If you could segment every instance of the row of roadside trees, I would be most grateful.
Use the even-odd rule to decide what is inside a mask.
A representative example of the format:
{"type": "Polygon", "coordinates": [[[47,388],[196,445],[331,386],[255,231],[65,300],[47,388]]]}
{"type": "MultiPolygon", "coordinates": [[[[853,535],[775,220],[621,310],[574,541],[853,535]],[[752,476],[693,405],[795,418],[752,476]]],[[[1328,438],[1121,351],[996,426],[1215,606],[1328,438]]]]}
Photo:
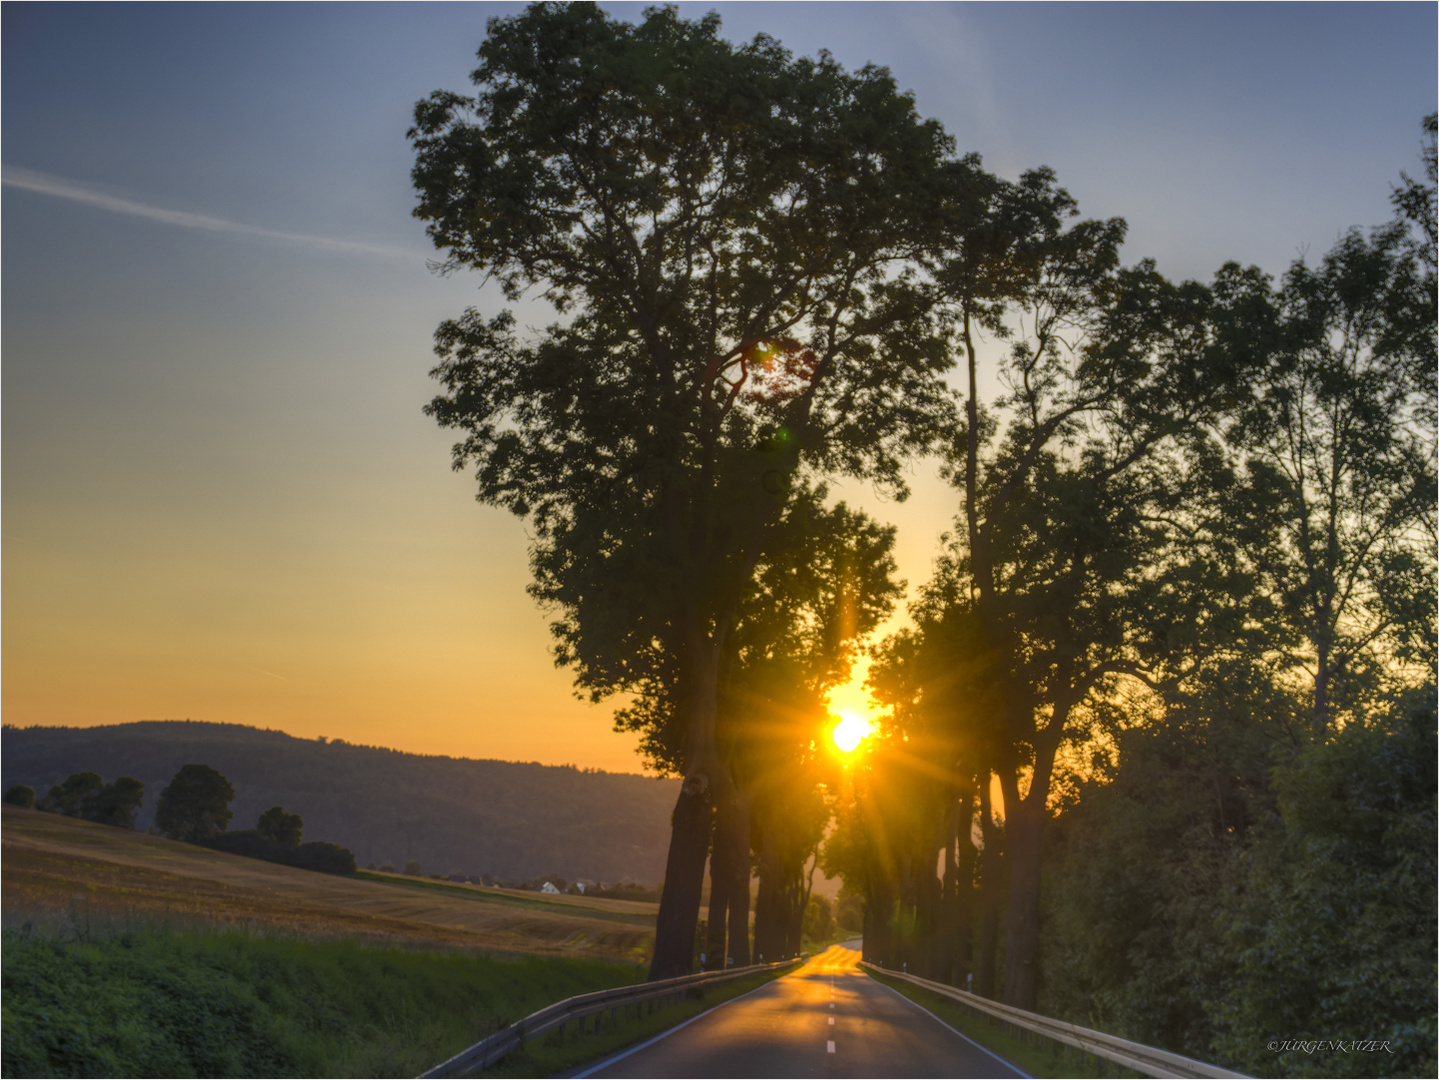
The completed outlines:
{"type": "Polygon", "coordinates": [[[540,5],[490,24],[471,96],[439,91],[415,107],[417,209],[449,270],[479,269],[514,302],[532,288],[557,312],[552,326],[521,334],[512,315],[470,312],[439,327],[433,418],[460,433],[453,465],[474,471],[480,499],[525,517],[533,533],[531,593],[555,612],[556,657],[596,701],[620,694],[617,726],[639,732],[650,763],[681,776],[651,977],[688,971],[707,857],[712,877],[709,955],[745,957],[751,867],[760,873],[754,952],[784,955],[839,790],[816,748],[826,695],[897,598],[891,531],[827,497],[823,476],[857,477],[902,498],[904,463],[923,452],[942,455],[961,510],[950,542],[914,613],[916,628],[882,646],[871,683],[892,714],[887,750],[859,780],[829,861],[867,898],[866,947],[880,960],[922,955],[946,979],[967,971],[978,926],[980,985],[1028,1009],[1040,996],[1045,841],[1056,809],[1114,762],[1121,733],[1185,713],[1205,726],[1225,709],[1276,718],[1298,748],[1326,744],[1432,679],[1434,656],[1434,287],[1433,118],[1424,180],[1404,182],[1391,226],[1347,236],[1315,267],[1297,263],[1278,285],[1258,270],[1229,264],[1209,284],[1168,282],[1151,263],[1121,267],[1122,220],[1088,221],[1045,168],[1006,182],[966,156],[876,67],[847,73],[829,58],[795,59],[768,37],[737,47],[720,39],[715,15],[690,23],[664,8],[629,26],[586,4],[540,5]],[[1002,396],[980,400],[979,337],[1007,345],[1002,396]]]}
{"type": "MultiPolygon", "coordinates": [[[[183,765],[158,796],[153,832],[174,840],[217,848],[231,853],[328,873],[351,873],[356,869],[353,854],[339,845],[322,842],[302,843],[304,826],[301,816],[276,805],[261,813],[253,830],[227,831],[233,814],[229,806],[235,795],[233,785],[216,769],[200,763],[183,765]]],[[[132,830],[144,798],[144,782],[125,776],[107,785],[97,772],[78,772],[55,784],[38,801],[34,789],[25,784],[13,784],[4,794],[5,803],[132,830]]]]}

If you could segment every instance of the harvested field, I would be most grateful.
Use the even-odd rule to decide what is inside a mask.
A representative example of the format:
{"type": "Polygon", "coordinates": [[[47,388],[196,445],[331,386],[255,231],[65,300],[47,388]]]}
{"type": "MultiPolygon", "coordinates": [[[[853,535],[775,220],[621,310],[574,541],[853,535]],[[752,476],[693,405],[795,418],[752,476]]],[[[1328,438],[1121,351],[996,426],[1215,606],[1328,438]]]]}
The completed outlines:
{"type": "Polygon", "coordinates": [[[5,924],[85,919],[116,923],[168,922],[187,925],[244,926],[259,931],[484,950],[491,953],[525,953],[644,961],[652,948],[655,906],[631,901],[557,897],[370,874],[350,878],[313,873],[60,816],[5,805],[0,825],[3,865],[0,888],[5,924]]]}

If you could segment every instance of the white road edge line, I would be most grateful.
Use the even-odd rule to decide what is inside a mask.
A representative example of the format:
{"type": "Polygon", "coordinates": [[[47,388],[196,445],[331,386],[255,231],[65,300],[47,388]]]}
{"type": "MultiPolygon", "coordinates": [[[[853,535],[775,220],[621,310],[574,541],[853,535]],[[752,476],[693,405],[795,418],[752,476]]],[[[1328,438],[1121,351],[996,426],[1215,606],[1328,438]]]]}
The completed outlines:
{"type": "Polygon", "coordinates": [[[772,979],[755,989],[716,1005],[640,1044],[629,1048],[606,1059],[580,1072],[569,1074],[572,1080],[583,1080],[629,1056],[654,1044],[713,1012],[735,1002],[740,1001],[772,985],[779,979],[772,979]]]}
{"type": "Polygon", "coordinates": [[[1025,1080],[1034,1080],[1031,1076],[1018,1067],[959,1031],[932,1012],[912,999],[876,979],[871,979],[876,984],[911,1006],[926,1014],[953,1033],[1013,1071],[1025,1080]]]}

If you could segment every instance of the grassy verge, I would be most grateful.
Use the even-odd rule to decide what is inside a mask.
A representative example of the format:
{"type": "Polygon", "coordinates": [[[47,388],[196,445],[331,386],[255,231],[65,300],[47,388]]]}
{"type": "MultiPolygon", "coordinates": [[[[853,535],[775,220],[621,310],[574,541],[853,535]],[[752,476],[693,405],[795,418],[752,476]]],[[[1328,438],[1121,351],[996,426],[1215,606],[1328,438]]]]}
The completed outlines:
{"type": "Polygon", "coordinates": [[[613,1021],[605,1013],[601,1031],[578,1035],[571,1026],[568,1033],[552,1032],[534,1041],[478,1075],[485,1077],[541,1077],[566,1075],[656,1035],[726,1001],[750,992],[784,973],[760,973],[707,989],[692,989],[682,1001],[646,1015],[640,1007],[632,1007],[613,1021]]]}
{"type": "Polygon", "coordinates": [[[870,976],[922,1006],[962,1033],[1036,1078],[1137,1077],[1143,1075],[1081,1052],[1051,1039],[1025,1032],[1012,1026],[975,1013],[944,997],[907,983],[867,971],[870,976]]]}
{"type": "Polygon", "coordinates": [[[86,938],[37,933],[31,927],[3,933],[3,1075],[8,1076],[317,1076],[414,1076],[501,1027],[566,996],[641,981],[643,968],[615,962],[548,957],[501,960],[460,952],[444,953],[228,931],[179,930],[157,927],[86,938]]]}

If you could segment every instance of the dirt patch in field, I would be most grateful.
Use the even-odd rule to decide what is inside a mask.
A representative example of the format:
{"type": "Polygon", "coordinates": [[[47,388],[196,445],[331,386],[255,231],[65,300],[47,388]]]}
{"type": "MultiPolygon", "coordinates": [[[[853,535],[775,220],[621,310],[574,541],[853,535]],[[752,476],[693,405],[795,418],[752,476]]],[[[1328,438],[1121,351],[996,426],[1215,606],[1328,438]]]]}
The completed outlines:
{"type": "Polygon", "coordinates": [[[154,921],[251,926],[259,930],[477,949],[494,952],[584,956],[643,961],[653,945],[653,928],[629,921],[641,913],[630,907],[626,922],[617,922],[615,901],[597,901],[593,916],[582,902],[519,906],[488,900],[485,890],[422,890],[405,884],[324,875],[212,851],[144,834],[7,806],[3,810],[0,892],[6,926],[29,920],[101,920],[110,923],[154,921]]]}

